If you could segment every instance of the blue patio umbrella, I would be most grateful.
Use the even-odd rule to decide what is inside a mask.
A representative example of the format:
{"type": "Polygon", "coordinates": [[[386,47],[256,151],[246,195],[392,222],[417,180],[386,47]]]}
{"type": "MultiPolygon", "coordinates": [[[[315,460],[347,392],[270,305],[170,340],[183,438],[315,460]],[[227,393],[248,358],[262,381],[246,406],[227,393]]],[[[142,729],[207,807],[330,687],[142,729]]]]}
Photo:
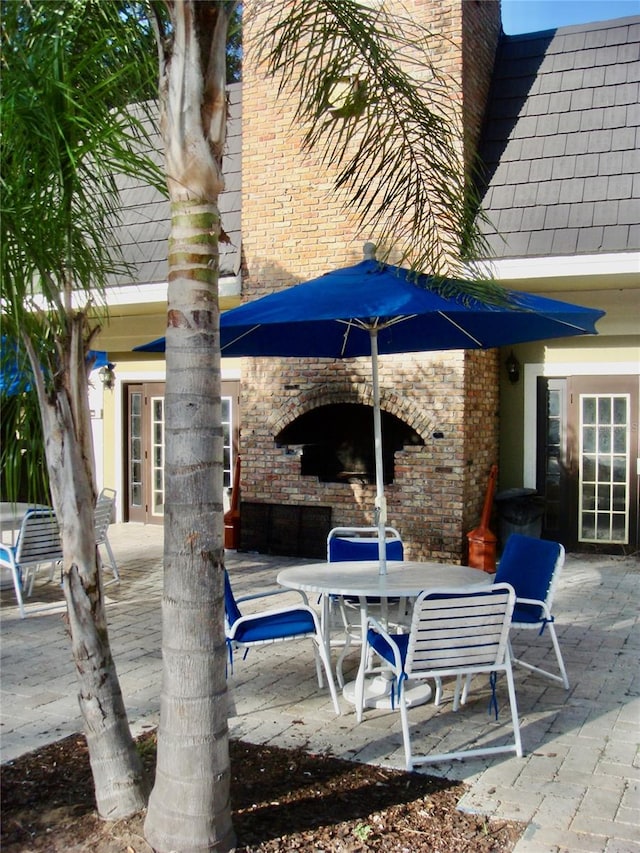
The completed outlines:
{"type": "MultiPolygon", "coordinates": [[[[31,366],[25,352],[19,352],[15,343],[2,335],[0,342],[0,396],[11,397],[31,390],[32,375],[31,366]]],[[[88,350],[87,363],[91,363],[91,371],[106,366],[113,368],[115,365],[109,361],[107,353],[103,351],[88,350]]]]}
{"type": "MultiPolygon", "coordinates": [[[[226,356],[321,357],[340,359],[364,356],[371,357],[372,371],[376,489],[375,511],[380,543],[380,573],[386,573],[385,537],[386,507],[383,482],[382,439],[377,355],[463,349],[487,349],[524,342],[596,333],[595,324],[604,312],[522,292],[504,290],[504,300],[491,304],[468,296],[444,296],[441,289],[449,283],[457,285],[458,290],[468,289],[471,282],[438,279],[379,262],[371,256],[360,263],[333,271],[314,279],[244,304],[223,314],[220,319],[221,353],[226,356]]],[[[137,351],[164,352],[165,338],[136,347],[137,351]]]]}

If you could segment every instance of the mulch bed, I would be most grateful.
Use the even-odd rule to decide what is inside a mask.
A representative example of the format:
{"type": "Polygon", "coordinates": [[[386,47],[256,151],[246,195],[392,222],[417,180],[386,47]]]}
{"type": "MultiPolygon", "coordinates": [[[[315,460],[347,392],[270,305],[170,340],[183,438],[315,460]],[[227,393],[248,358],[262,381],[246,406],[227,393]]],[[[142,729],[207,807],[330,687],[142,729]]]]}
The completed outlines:
{"type": "MultiPolygon", "coordinates": [[[[331,851],[335,853],[359,853],[363,851],[394,851],[398,853],[460,853],[466,851],[505,853],[512,850],[525,827],[511,821],[494,821],[457,811],[456,805],[466,786],[417,773],[410,774],[306,752],[231,741],[233,823],[238,839],[237,853],[279,853],[283,851],[331,851]]],[[[3,853],[92,851],[96,853],[149,853],[151,849],[143,838],[144,814],[122,821],[105,823],[97,818],[86,744],[83,735],[74,735],[1,766],[2,827],[0,837],[3,853]]],[[[148,732],[137,741],[150,775],[155,767],[155,732],[148,732]]]]}

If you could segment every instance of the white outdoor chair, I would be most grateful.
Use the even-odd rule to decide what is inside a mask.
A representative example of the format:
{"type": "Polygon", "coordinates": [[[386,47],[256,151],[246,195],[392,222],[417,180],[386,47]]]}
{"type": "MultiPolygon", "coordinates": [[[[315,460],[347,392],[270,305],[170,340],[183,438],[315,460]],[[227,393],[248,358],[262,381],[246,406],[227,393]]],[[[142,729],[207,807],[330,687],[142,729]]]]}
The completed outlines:
{"type": "Polygon", "coordinates": [[[0,565],[10,570],[12,577],[17,602],[21,618],[25,618],[24,602],[23,598],[32,594],[36,574],[41,570],[48,571],[48,581],[52,580],[56,569],[62,559],[62,547],[57,519],[52,509],[34,509],[28,511],[23,518],[15,546],[0,544],[0,565]]]}
{"type": "Polygon", "coordinates": [[[103,545],[107,553],[108,560],[102,560],[102,568],[112,572],[113,578],[109,583],[120,582],[120,577],[118,567],[108,537],[108,529],[112,520],[115,503],[116,493],[114,490],[105,488],[100,493],[97,499],[94,513],[95,535],[95,542],[98,547],[103,545]]]}
{"type": "MultiPolygon", "coordinates": [[[[377,620],[370,617],[367,643],[383,660],[395,679],[395,693],[400,710],[406,767],[410,771],[418,765],[474,756],[513,752],[522,757],[522,750],[515,691],[508,641],[511,618],[515,602],[515,592],[509,584],[495,584],[483,590],[463,591],[459,588],[424,591],[415,601],[409,633],[390,635],[377,620]],[[406,680],[437,679],[456,675],[456,688],[453,710],[458,711],[461,679],[476,673],[484,673],[489,677],[492,690],[492,704],[496,706],[496,674],[502,670],[506,673],[514,738],[511,744],[463,749],[445,753],[414,756],[411,746],[411,735],[404,687],[406,680]]],[[[363,690],[359,683],[356,693],[356,703],[361,712],[363,705],[363,690]]]]}
{"type": "Polygon", "coordinates": [[[322,672],[320,666],[321,661],[325,671],[333,704],[337,715],[341,713],[330,665],[317,614],[306,602],[306,594],[299,592],[306,604],[269,610],[243,615],[238,605],[243,602],[283,594],[290,591],[281,589],[235,598],[226,569],[224,578],[225,588],[225,631],[230,664],[233,669],[233,650],[240,648],[245,649],[245,656],[252,646],[264,645],[307,638],[312,639],[319,687],[323,686],[322,672]]]}
{"type": "MultiPolygon", "coordinates": [[[[327,610],[329,615],[329,624],[322,627],[326,642],[333,646],[343,647],[335,667],[339,686],[344,687],[343,664],[352,644],[361,645],[361,629],[359,600],[341,596],[331,596],[327,610]],[[331,632],[335,629],[341,632],[340,638],[331,639],[331,632]]],[[[363,561],[377,560],[379,556],[379,533],[377,527],[337,527],[330,530],[327,539],[327,562],[363,561]]],[[[404,547],[399,532],[394,527],[386,527],[386,556],[388,561],[400,561],[404,559],[404,547]]],[[[380,613],[381,603],[379,599],[367,599],[367,608],[380,613]]],[[[390,604],[404,611],[407,602],[403,600],[385,601],[384,605],[387,609],[390,604]]]]}
{"type": "Polygon", "coordinates": [[[562,684],[569,690],[569,682],[558,640],[551,610],[558,579],[565,560],[565,549],[560,543],[513,533],[507,540],[495,577],[495,583],[509,583],[516,591],[516,602],[511,626],[513,630],[536,630],[540,636],[548,630],[558,665],[559,675],[515,657],[511,648],[512,662],[562,684]]]}

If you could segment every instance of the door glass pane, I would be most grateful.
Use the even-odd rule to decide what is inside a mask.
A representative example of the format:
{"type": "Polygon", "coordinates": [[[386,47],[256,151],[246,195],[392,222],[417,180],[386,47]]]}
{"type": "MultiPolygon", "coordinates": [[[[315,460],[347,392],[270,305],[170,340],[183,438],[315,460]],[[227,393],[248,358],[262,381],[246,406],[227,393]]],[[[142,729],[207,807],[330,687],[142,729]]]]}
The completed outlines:
{"type": "Polygon", "coordinates": [[[580,455],[579,486],[580,540],[584,542],[605,543],[629,543],[629,523],[630,441],[630,397],[626,394],[585,394],[580,396],[580,455]]]}
{"type": "Polygon", "coordinates": [[[152,444],[152,492],[151,511],[154,516],[163,516],[164,512],[164,397],[154,397],[151,402],[152,422],[151,426],[152,444]]]}
{"type": "Polygon", "coordinates": [[[543,439],[545,444],[544,449],[545,462],[544,473],[544,484],[538,484],[539,492],[545,496],[545,511],[543,525],[548,531],[557,531],[560,526],[562,483],[564,472],[564,465],[565,425],[564,421],[565,401],[565,383],[550,379],[545,392],[546,398],[546,427],[543,439]]]}
{"type": "Polygon", "coordinates": [[[583,433],[583,448],[585,452],[594,452],[596,449],[596,431],[595,427],[585,427],[583,433]]]}
{"type": "Polygon", "coordinates": [[[129,502],[132,507],[142,507],[142,392],[133,392],[130,397],[129,450],[129,502]]]}

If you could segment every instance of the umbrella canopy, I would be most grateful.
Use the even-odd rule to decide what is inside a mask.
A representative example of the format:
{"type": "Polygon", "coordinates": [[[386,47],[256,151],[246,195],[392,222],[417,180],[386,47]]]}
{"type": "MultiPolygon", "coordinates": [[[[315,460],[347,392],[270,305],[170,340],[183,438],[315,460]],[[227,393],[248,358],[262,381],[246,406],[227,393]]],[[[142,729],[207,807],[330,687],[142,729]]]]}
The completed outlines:
{"type": "MultiPolygon", "coordinates": [[[[8,397],[30,391],[32,378],[31,367],[25,353],[19,356],[15,343],[2,336],[0,343],[0,394],[8,397]]],[[[102,351],[89,350],[87,354],[87,363],[91,365],[91,371],[106,366],[112,368],[116,366],[109,361],[107,352],[102,351]]]]}
{"type": "MultiPolygon", "coordinates": [[[[595,324],[604,312],[526,293],[506,290],[500,304],[490,304],[468,296],[446,297],[440,293],[445,282],[367,258],[356,265],[336,270],[304,283],[260,298],[224,313],[220,319],[221,353],[225,356],[324,357],[335,359],[368,356],[372,358],[372,373],[376,469],[376,519],[380,534],[380,570],[385,573],[384,534],[386,511],[384,496],[378,370],[378,354],[464,349],[486,349],[530,341],[596,333],[595,324]]],[[[135,348],[149,353],[164,351],[164,337],[135,348]]],[[[471,283],[456,279],[455,284],[462,290],[471,283]]]]}

